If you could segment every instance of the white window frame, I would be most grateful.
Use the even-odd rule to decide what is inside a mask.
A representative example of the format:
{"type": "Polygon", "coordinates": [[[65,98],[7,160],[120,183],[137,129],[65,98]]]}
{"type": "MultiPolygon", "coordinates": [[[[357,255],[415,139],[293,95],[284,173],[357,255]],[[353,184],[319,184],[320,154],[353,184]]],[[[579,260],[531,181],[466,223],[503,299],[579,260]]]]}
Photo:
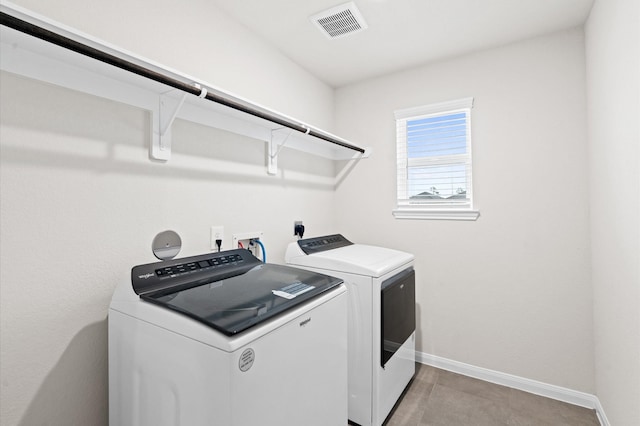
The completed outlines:
{"type": "Polygon", "coordinates": [[[426,219],[449,220],[476,220],[479,216],[479,211],[474,209],[473,196],[472,172],[471,131],[471,110],[473,106],[473,97],[418,107],[404,109],[395,111],[397,152],[397,205],[393,212],[394,217],[398,219],[426,219]],[[457,112],[466,112],[467,139],[466,154],[446,155],[434,157],[415,158],[409,159],[407,153],[407,122],[412,120],[457,112]],[[411,166],[429,165],[434,166],[440,164],[447,165],[464,164],[467,176],[466,200],[411,200],[408,195],[409,180],[408,171],[411,166]]]}

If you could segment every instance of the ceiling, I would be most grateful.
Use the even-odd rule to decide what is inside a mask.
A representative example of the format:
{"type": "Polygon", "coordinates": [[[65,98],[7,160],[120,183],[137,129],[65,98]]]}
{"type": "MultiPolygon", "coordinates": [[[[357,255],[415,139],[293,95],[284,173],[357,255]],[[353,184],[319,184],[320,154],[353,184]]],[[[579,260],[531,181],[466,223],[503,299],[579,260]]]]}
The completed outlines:
{"type": "Polygon", "coordinates": [[[582,25],[587,18],[594,0],[354,0],[368,25],[368,29],[336,39],[329,39],[309,20],[310,16],[347,2],[349,0],[210,0],[256,34],[274,46],[292,60],[331,86],[336,87],[450,57],[505,44],[582,25]]]}

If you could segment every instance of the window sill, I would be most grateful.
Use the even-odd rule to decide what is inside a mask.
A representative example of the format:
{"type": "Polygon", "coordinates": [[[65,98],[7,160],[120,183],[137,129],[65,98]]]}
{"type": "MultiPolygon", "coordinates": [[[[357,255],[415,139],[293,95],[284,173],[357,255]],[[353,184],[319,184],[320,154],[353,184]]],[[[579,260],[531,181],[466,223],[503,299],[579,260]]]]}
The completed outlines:
{"type": "Polygon", "coordinates": [[[408,219],[431,220],[455,220],[474,221],[478,219],[480,212],[475,210],[433,209],[424,209],[406,208],[402,207],[391,211],[396,219],[408,219]]]}

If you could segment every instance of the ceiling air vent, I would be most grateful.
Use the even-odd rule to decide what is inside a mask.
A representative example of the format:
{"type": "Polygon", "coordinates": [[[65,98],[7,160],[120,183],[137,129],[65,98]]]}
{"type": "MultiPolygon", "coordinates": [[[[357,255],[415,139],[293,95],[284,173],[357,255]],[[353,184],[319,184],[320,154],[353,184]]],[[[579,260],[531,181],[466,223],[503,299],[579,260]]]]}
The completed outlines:
{"type": "Polygon", "coordinates": [[[354,2],[349,2],[317,14],[310,17],[310,20],[316,24],[324,35],[331,39],[337,38],[364,30],[368,27],[356,5],[354,2]]]}

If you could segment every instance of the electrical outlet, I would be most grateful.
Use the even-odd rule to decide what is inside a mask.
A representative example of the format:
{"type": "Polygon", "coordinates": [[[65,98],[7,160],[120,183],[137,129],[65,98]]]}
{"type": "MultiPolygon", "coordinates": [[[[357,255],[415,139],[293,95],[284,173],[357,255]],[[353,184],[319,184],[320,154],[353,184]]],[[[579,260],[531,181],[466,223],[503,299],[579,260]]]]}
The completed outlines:
{"type": "Polygon", "coordinates": [[[221,251],[224,245],[224,227],[222,226],[211,226],[211,250],[217,251],[218,247],[216,243],[216,240],[221,240],[222,242],[220,249],[221,251]]]}

